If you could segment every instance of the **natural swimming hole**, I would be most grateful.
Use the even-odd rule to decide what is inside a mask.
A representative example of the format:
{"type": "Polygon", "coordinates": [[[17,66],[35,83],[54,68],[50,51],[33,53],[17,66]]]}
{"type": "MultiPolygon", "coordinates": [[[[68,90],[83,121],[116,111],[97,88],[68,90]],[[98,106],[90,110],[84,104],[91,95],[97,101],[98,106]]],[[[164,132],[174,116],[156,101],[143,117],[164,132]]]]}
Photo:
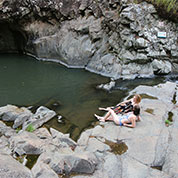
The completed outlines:
{"type": "Polygon", "coordinates": [[[115,89],[110,92],[107,92],[102,90],[96,89],[96,86],[102,83],[108,83],[110,79],[87,71],[83,69],[74,69],[68,68],[57,63],[44,61],[40,61],[28,56],[15,54],[0,54],[0,77],[1,81],[0,88],[0,106],[11,104],[19,106],[46,106],[56,111],[56,112],[63,117],[60,123],[57,121],[57,117],[53,119],[45,125],[47,128],[52,127],[64,133],[70,133],[72,138],[76,139],[84,129],[91,127],[96,123],[96,120],[93,113],[102,114],[102,112],[97,110],[101,105],[102,107],[111,106],[120,102],[123,98],[127,96],[129,91],[140,84],[151,85],[158,84],[164,80],[161,78],[148,79],[122,80],[118,80],[115,89]]]}

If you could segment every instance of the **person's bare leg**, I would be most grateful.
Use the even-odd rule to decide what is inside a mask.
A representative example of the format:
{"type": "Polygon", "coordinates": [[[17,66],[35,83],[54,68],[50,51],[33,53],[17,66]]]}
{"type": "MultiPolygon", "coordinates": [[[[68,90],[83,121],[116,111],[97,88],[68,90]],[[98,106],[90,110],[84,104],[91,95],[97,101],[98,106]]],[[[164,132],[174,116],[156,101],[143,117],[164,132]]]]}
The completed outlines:
{"type": "Polygon", "coordinates": [[[107,120],[111,120],[112,122],[113,119],[111,115],[105,119],[107,120]]]}
{"type": "Polygon", "coordinates": [[[105,122],[105,120],[112,120],[107,118],[111,117],[109,116],[112,114],[108,111],[105,116],[102,117],[97,115],[98,114],[94,114],[95,117],[99,120],[103,122],[105,122]]]}
{"type": "Polygon", "coordinates": [[[115,112],[111,109],[109,112],[110,112],[111,116],[111,118],[109,118],[117,124],[119,124],[119,122],[118,117],[115,112]]]}

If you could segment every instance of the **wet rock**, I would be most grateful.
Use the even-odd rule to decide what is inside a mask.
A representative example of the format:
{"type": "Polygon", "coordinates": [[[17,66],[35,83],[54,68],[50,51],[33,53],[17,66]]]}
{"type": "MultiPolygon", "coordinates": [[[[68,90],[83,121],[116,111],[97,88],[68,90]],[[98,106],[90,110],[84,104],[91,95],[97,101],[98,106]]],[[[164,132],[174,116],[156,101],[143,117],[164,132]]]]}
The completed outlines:
{"type": "Polygon", "coordinates": [[[115,87],[115,81],[110,81],[109,83],[105,84],[101,84],[96,87],[96,88],[101,89],[108,91],[112,90],[111,89],[115,87]]]}

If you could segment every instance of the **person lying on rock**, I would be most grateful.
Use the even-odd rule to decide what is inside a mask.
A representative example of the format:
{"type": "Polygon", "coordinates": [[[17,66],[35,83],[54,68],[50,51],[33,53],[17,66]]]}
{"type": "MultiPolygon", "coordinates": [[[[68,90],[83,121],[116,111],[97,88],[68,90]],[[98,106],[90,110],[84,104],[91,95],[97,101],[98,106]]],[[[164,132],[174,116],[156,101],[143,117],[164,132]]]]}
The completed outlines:
{"type": "MultiPolygon", "coordinates": [[[[141,101],[141,96],[137,94],[135,95],[134,96],[134,97],[128,100],[124,101],[120,103],[115,106],[109,107],[110,108],[117,114],[122,114],[130,112],[133,110],[133,106],[135,105],[139,105],[139,104],[141,101]]],[[[99,108],[99,110],[103,110],[107,111],[109,109],[107,108],[99,108]]]]}
{"type": "Polygon", "coordinates": [[[139,117],[140,111],[140,106],[137,104],[133,106],[133,110],[132,111],[127,113],[123,115],[119,114],[117,115],[114,111],[113,109],[109,108],[105,109],[108,111],[106,115],[103,117],[99,116],[95,114],[95,117],[100,121],[105,122],[107,120],[114,121],[117,125],[129,127],[134,128],[136,125],[136,121],[140,121],[140,115],[139,117]]]}

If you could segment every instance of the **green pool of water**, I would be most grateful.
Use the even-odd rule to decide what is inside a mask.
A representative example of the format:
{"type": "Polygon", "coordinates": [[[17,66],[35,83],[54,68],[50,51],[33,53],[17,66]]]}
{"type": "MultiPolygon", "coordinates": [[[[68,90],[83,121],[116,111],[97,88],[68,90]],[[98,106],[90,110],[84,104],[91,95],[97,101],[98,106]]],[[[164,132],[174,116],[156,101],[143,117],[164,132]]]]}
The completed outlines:
{"type": "Polygon", "coordinates": [[[118,80],[116,87],[116,89],[111,92],[107,92],[96,89],[96,85],[109,82],[108,78],[88,72],[82,69],[70,69],[56,63],[40,61],[28,56],[12,54],[1,54],[0,57],[0,97],[1,95],[0,103],[0,107],[8,104],[12,104],[20,106],[33,106],[42,105],[52,107],[58,114],[63,116],[62,123],[57,122],[57,118],[47,123],[47,127],[53,127],[65,133],[70,132],[75,139],[83,129],[90,127],[92,123],[97,120],[93,117],[93,113],[102,114],[102,112],[97,110],[99,106],[104,107],[116,104],[122,100],[128,93],[128,91],[141,84],[155,84],[160,83],[160,80],[146,79],[139,79],[134,81],[126,81],[118,80]]]}

